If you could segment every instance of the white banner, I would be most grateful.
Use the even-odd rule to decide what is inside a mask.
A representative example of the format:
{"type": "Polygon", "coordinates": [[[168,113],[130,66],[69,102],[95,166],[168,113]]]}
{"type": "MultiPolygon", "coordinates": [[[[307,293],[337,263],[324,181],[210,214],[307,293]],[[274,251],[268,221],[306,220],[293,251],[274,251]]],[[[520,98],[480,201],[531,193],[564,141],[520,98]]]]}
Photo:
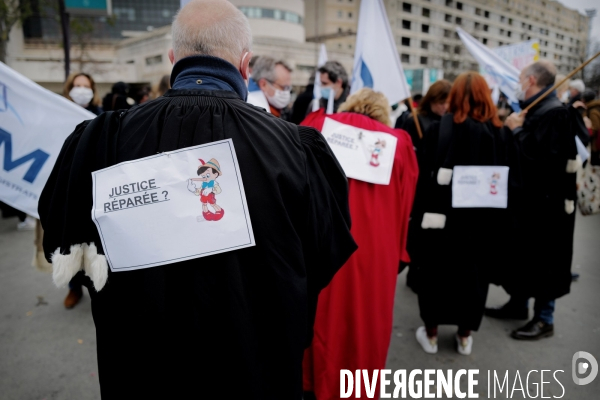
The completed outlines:
{"type": "Polygon", "coordinates": [[[376,184],[389,185],[394,161],[397,138],[387,133],[367,130],[338,122],[330,118],[326,118],[322,129],[322,133],[342,167],[347,177],[376,184]]]}
{"type": "Polygon", "coordinates": [[[104,251],[112,271],[122,271],[154,267],[254,246],[255,242],[240,171],[232,140],[229,139],[160,154],[123,163],[93,172],[93,202],[92,216],[102,240],[104,251]]]}
{"type": "Polygon", "coordinates": [[[328,58],[326,47],[324,43],[320,44],[320,49],[319,56],[317,66],[315,70],[315,79],[314,84],[313,95],[314,99],[312,109],[313,112],[318,110],[320,106],[321,92],[321,85],[320,74],[318,70],[321,67],[327,62],[328,58]]]}
{"type": "Polygon", "coordinates": [[[37,210],[39,197],[55,163],[64,141],[82,121],[95,118],[95,115],[63,97],[43,88],[0,62],[0,145],[5,147],[0,153],[0,201],[37,218],[38,214],[37,210]]]}
{"type": "Polygon", "coordinates": [[[353,72],[351,87],[351,94],[364,87],[368,87],[383,93],[391,105],[410,97],[410,91],[393,37],[386,12],[382,0],[361,1],[359,16],[353,72]]]}
{"type": "Polygon", "coordinates": [[[504,60],[521,72],[523,68],[532,63],[539,60],[539,41],[536,39],[497,47],[492,50],[504,60]]]}
{"type": "Polygon", "coordinates": [[[484,45],[460,28],[456,29],[461,39],[472,56],[477,60],[491,87],[496,86],[505,94],[511,103],[512,108],[519,111],[518,101],[515,96],[515,92],[519,83],[519,77],[520,71],[489,48],[484,45]]]}
{"type": "Polygon", "coordinates": [[[455,166],[453,170],[452,179],[452,208],[507,208],[508,190],[508,179],[509,167],[503,166],[455,166]]]}

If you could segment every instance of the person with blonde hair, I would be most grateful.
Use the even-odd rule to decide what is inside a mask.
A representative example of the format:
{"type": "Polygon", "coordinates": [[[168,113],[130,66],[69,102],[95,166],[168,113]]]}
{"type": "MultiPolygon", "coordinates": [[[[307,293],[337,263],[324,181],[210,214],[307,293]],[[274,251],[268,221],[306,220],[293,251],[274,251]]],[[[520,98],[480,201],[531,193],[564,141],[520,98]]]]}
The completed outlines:
{"type": "Polygon", "coordinates": [[[328,132],[328,140],[333,149],[339,148],[345,151],[352,146],[356,158],[342,162],[343,169],[349,167],[349,162],[376,176],[390,173],[388,184],[375,183],[351,177],[348,180],[352,234],[359,247],[320,295],[314,327],[315,334],[311,346],[306,350],[304,360],[304,399],[338,399],[339,395],[341,369],[374,371],[385,368],[392,327],[394,298],[399,264],[408,260],[405,248],[409,218],[418,172],[416,158],[409,135],[404,130],[390,128],[389,103],[385,96],[368,88],[362,88],[350,96],[340,106],[336,114],[326,115],[324,109],[309,115],[303,123],[323,131],[326,122],[334,121],[339,130],[328,132]],[[344,138],[342,142],[337,142],[335,136],[344,138]]]}

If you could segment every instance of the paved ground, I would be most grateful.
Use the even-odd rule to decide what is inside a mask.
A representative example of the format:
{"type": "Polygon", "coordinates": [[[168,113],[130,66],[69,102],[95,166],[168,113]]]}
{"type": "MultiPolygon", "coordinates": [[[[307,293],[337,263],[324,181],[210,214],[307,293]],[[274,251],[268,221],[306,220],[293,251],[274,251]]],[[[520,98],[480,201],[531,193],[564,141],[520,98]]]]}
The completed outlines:
{"type": "MultiPolygon", "coordinates": [[[[571,294],[557,302],[555,337],[534,343],[517,342],[508,337],[508,333],[521,323],[484,319],[480,332],[476,333],[473,354],[468,357],[457,355],[453,343],[453,327],[440,328],[440,349],[437,355],[428,355],[422,352],[414,338],[415,328],[422,324],[418,315],[417,297],[405,285],[405,274],[400,275],[396,299],[394,328],[388,359],[388,368],[393,369],[480,369],[478,390],[481,398],[488,398],[487,373],[494,370],[503,377],[507,370],[511,389],[518,371],[525,387],[527,373],[531,370],[552,370],[544,375],[544,390],[544,397],[560,397],[563,391],[552,376],[552,371],[565,370],[555,375],[564,387],[565,394],[562,398],[570,400],[596,399],[600,390],[600,376],[588,386],[576,386],[571,379],[571,360],[574,353],[582,350],[594,354],[600,361],[600,216],[578,218],[576,227],[574,269],[582,275],[580,281],[573,284],[571,294]]],[[[36,271],[30,264],[33,253],[33,232],[16,232],[16,219],[0,220],[0,400],[58,399],[73,400],[99,399],[99,392],[95,348],[95,333],[88,296],[74,310],[65,310],[62,304],[67,289],[56,289],[51,282],[51,276],[36,271]]],[[[487,303],[495,305],[503,303],[508,297],[499,289],[492,287],[487,303]]],[[[530,392],[534,397],[536,385],[541,381],[539,373],[531,373],[529,382],[530,392]]],[[[524,398],[522,392],[516,390],[511,398],[524,398]]],[[[507,398],[506,387],[502,395],[498,392],[495,398],[507,398]]]]}

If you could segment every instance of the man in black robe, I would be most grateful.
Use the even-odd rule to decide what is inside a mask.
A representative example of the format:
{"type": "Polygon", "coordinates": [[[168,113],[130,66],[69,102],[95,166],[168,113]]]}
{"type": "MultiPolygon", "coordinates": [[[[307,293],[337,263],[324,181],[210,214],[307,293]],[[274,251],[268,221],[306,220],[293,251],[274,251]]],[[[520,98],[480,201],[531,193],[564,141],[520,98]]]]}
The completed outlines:
{"type": "MultiPolygon", "coordinates": [[[[528,298],[535,298],[534,317],[524,326],[512,332],[511,336],[516,339],[535,340],[554,335],[553,313],[556,299],[570,292],[574,225],[575,221],[576,173],[580,162],[575,143],[575,134],[578,123],[576,113],[561,103],[554,93],[550,93],[525,114],[512,113],[505,122],[514,136],[518,146],[518,158],[511,166],[511,176],[521,181],[511,200],[515,223],[512,253],[513,260],[498,280],[511,296],[510,302],[499,308],[486,309],[486,315],[497,318],[528,319],[528,298]]],[[[517,94],[522,110],[545,93],[555,82],[556,68],[549,61],[538,61],[525,68],[520,75],[520,89],[517,94]]]]}
{"type": "Polygon", "coordinates": [[[246,102],[251,33],[247,18],[235,7],[225,0],[194,0],[183,7],[173,23],[173,38],[171,88],[163,97],[126,110],[103,114],[94,120],[81,123],[67,139],[41,197],[38,211],[45,231],[44,248],[47,258],[53,260],[55,282],[65,282],[71,273],[82,268],[92,277],[91,298],[96,332],[101,394],[104,399],[189,399],[193,398],[272,399],[302,399],[301,371],[303,351],[310,343],[318,294],[357,247],[350,234],[347,182],[342,170],[322,135],[316,130],[287,123],[246,102]],[[89,213],[92,208],[92,172],[118,163],[225,139],[232,139],[240,169],[256,243],[253,247],[151,268],[122,272],[108,271],[101,240],[89,213]]]}

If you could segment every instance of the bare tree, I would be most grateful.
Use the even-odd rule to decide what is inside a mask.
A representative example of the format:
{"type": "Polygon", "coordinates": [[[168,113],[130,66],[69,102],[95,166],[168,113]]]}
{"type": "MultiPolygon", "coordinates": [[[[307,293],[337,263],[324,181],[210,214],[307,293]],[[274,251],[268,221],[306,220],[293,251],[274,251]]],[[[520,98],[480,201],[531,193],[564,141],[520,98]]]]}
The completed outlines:
{"type": "Polygon", "coordinates": [[[6,62],[7,48],[10,32],[14,25],[19,22],[22,23],[27,17],[31,15],[31,8],[28,1],[10,0],[0,0],[0,61],[6,62]]]}

